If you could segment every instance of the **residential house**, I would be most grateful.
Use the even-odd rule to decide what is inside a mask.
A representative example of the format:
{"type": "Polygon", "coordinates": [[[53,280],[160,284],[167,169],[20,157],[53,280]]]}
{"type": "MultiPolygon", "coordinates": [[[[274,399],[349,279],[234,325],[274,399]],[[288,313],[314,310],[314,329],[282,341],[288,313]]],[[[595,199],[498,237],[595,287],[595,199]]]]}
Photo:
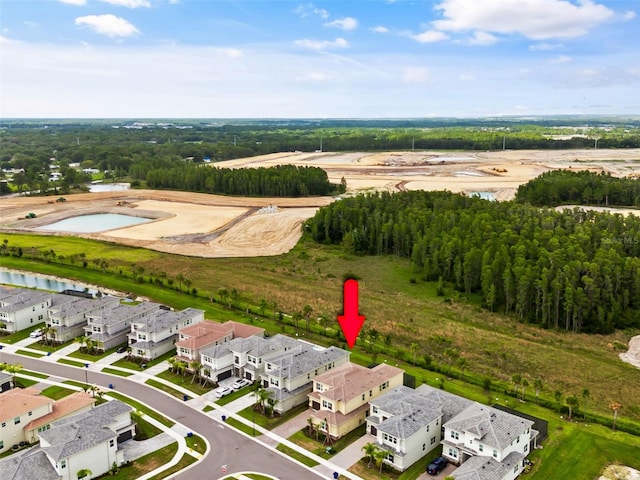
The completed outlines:
{"type": "Polygon", "coordinates": [[[117,306],[120,301],[117,297],[106,296],[95,299],[91,299],[59,294],[56,294],[53,299],[52,305],[48,308],[46,324],[55,330],[54,334],[48,335],[59,342],[65,342],[85,334],[84,328],[87,324],[87,317],[93,315],[98,315],[105,310],[117,306]]]}
{"type": "Polygon", "coordinates": [[[514,480],[522,471],[524,457],[516,452],[512,452],[500,462],[491,457],[481,456],[473,456],[466,461],[452,473],[452,477],[456,480],[514,480]]]}
{"type": "Polygon", "coordinates": [[[179,312],[160,309],[142,317],[131,321],[131,329],[128,335],[128,342],[134,356],[150,360],[154,359],[172,350],[179,336],[179,330],[190,325],[199,324],[204,321],[204,311],[192,308],[187,308],[179,312]]]}
{"type": "Polygon", "coordinates": [[[316,425],[332,439],[337,439],[348,433],[364,423],[369,409],[369,402],[403,383],[404,370],[383,363],[372,368],[368,368],[349,362],[314,377],[313,386],[313,391],[308,395],[312,421],[316,425]]]}
{"type": "Polygon", "coordinates": [[[459,465],[464,464],[469,458],[478,456],[491,458],[499,463],[508,462],[512,467],[513,479],[519,474],[522,467],[522,462],[529,453],[531,442],[535,439],[537,432],[531,428],[535,422],[504,411],[474,402],[473,404],[444,424],[443,449],[443,456],[450,461],[459,465]]]}
{"type": "Polygon", "coordinates": [[[262,333],[244,338],[240,337],[215,345],[207,347],[201,350],[201,356],[204,374],[216,382],[235,376],[245,378],[255,382],[265,370],[266,361],[282,354],[299,345],[298,341],[289,337],[279,334],[270,337],[264,338],[262,333]]]}
{"type": "Polygon", "coordinates": [[[16,332],[44,322],[47,314],[47,310],[51,305],[54,294],[44,292],[21,289],[5,288],[0,289],[0,326],[4,330],[11,332],[16,332]]]}
{"type": "Polygon", "coordinates": [[[24,426],[26,441],[30,443],[34,443],[38,441],[37,434],[43,431],[50,429],[53,422],[66,418],[70,416],[79,414],[89,410],[94,406],[96,399],[91,395],[87,393],[79,391],[71,394],[53,402],[51,413],[32,420],[24,426]]]}
{"type": "Polygon", "coordinates": [[[53,400],[40,394],[38,390],[34,388],[15,388],[4,392],[0,396],[0,453],[6,452],[14,445],[27,440],[24,427],[29,424],[32,420],[42,417],[53,412],[53,400]]]}
{"type": "Polygon", "coordinates": [[[402,385],[369,402],[369,415],[366,419],[368,432],[375,437],[378,447],[387,451],[385,462],[397,470],[404,471],[425,455],[440,445],[442,438],[442,425],[473,403],[472,401],[426,385],[420,385],[416,390],[402,385]]]}
{"type": "Polygon", "coordinates": [[[126,343],[128,334],[131,332],[131,324],[159,311],[161,306],[160,304],[151,302],[145,302],[135,305],[118,304],[87,316],[87,324],[84,328],[86,336],[97,342],[98,348],[103,350],[107,350],[121,344],[126,343]]]}
{"type": "Polygon", "coordinates": [[[176,358],[189,364],[194,361],[202,363],[201,351],[206,348],[222,344],[230,341],[235,338],[247,338],[255,335],[263,338],[265,329],[232,321],[221,323],[210,321],[203,322],[180,329],[178,341],[176,343],[176,358]]]}
{"type": "Polygon", "coordinates": [[[118,443],[135,437],[135,425],[131,419],[131,407],[117,400],[113,400],[100,405],[86,412],[61,420],[52,423],[50,429],[40,432],[40,447],[59,476],[64,480],[75,480],[77,472],[82,469],[89,469],[94,477],[107,473],[112,467],[114,463],[119,466],[124,462],[124,455],[123,450],[118,448],[118,443]]]}
{"type": "Polygon", "coordinates": [[[344,364],[349,361],[350,352],[333,346],[325,348],[298,340],[298,345],[284,353],[267,361],[264,372],[261,376],[262,384],[270,393],[274,402],[274,410],[279,413],[283,413],[297,406],[308,402],[308,395],[312,390],[313,380],[319,375],[331,369],[344,364]]]}
{"type": "Polygon", "coordinates": [[[13,376],[9,374],[2,372],[0,372],[0,393],[7,391],[14,387],[13,380],[13,376]]]}

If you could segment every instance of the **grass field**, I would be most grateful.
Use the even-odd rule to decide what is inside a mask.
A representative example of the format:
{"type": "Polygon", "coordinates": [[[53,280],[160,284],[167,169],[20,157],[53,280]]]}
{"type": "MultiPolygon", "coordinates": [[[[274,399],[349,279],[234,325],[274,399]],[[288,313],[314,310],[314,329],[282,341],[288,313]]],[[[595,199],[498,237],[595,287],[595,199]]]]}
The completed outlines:
{"type": "Polygon", "coordinates": [[[50,398],[54,400],[58,400],[75,392],[75,390],[68,389],[63,387],[54,385],[46,388],[40,392],[41,394],[50,398]]]}

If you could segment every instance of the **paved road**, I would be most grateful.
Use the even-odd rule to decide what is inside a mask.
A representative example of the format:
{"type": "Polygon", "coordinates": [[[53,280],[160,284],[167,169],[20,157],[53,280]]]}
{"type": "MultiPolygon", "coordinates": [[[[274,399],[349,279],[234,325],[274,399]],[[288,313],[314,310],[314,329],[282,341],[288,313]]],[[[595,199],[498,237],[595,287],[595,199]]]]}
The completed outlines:
{"type": "MultiPolygon", "coordinates": [[[[297,480],[315,478],[326,478],[311,470],[297,464],[214,420],[205,414],[186,406],[178,400],[163,394],[148,386],[128,380],[124,377],[117,377],[89,371],[89,382],[107,388],[110,383],[114,383],[114,390],[131,396],[161,412],[196,432],[207,439],[211,447],[206,457],[194,467],[174,478],[187,480],[216,479],[222,476],[220,467],[227,464],[227,473],[242,471],[259,471],[276,476],[282,480],[297,480]]],[[[27,370],[37,371],[81,382],[85,382],[85,370],[18,355],[2,352],[2,362],[19,363],[27,370]]]]}

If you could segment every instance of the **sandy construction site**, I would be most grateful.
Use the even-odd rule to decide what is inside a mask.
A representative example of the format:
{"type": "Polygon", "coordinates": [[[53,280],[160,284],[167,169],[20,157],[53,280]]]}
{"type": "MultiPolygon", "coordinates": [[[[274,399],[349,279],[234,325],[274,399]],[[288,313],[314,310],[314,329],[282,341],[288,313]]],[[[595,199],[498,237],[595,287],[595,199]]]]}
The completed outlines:
{"type": "MultiPolygon", "coordinates": [[[[145,190],[119,191],[66,195],[66,202],[55,202],[55,197],[13,197],[0,199],[0,230],[8,232],[37,232],[36,228],[46,226],[67,218],[93,214],[114,213],[147,218],[150,222],[123,228],[106,229],[95,233],[79,233],[60,231],[48,231],[40,233],[82,236],[183,255],[206,257],[240,257],[277,255],[289,251],[300,238],[302,222],[315,214],[318,208],[337,200],[331,197],[297,198],[244,198],[180,192],[145,190]],[[30,213],[35,214],[35,218],[24,218],[30,213]]],[[[432,152],[338,153],[330,152],[300,153],[288,152],[235,160],[217,164],[229,168],[265,167],[286,164],[317,166],[326,170],[331,181],[338,184],[344,176],[347,183],[347,195],[373,191],[432,190],[446,190],[501,200],[513,199],[518,186],[546,171],[557,169],[604,171],[616,176],[640,176],[640,149],[625,150],[500,151],[490,152],[432,152]]]]}

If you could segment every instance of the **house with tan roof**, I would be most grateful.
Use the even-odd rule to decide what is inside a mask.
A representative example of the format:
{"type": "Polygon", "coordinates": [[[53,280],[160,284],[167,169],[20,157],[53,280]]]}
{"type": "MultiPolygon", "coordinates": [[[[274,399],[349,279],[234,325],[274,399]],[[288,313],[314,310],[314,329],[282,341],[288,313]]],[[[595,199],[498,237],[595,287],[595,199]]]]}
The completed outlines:
{"type": "Polygon", "coordinates": [[[28,440],[25,433],[25,426],[34,420],[49,414],[53,412],[53,400],[40,394],[38,390],[34,388],[15,388],[0,394],[0,453],[6,452],[14,445],[28,440]]]}
{"type": "Polygon", "coordinates": [[[205,348],[218,345],[229,342],[235,338],[246,338],[254,336],[264,337],[264,328],[248,325],[233,321],[228,321],[223,323],[219,323],[211,321],[205,321],[194,325],[188,326],[179,330],[179,338],[176,344],[176,358],[187,363],[195,361],[202,363],[201,352],[205,348]]]}
{"type": "Polygon", "coordinates": [[[333,439],[338,439],[364,423],[369,407],[369,402],[403,383],[404,370],[389,365],[383,364],[368,368],[349,362],[316,376],[313,382],[313,391],[308,396],[312,422],[323,432],[333,439]]]}
{"type": "Polygon", "coordinates": [[[59,420],[90,410],[94,406],[96,399],[87,393],[79,391],[55,401],[52,406],[52,412],[33,420],[24,426],[26,441],[30,443],[34,443],[38,441],[37,434],[51,428],[52,422],[59,420]]]}

